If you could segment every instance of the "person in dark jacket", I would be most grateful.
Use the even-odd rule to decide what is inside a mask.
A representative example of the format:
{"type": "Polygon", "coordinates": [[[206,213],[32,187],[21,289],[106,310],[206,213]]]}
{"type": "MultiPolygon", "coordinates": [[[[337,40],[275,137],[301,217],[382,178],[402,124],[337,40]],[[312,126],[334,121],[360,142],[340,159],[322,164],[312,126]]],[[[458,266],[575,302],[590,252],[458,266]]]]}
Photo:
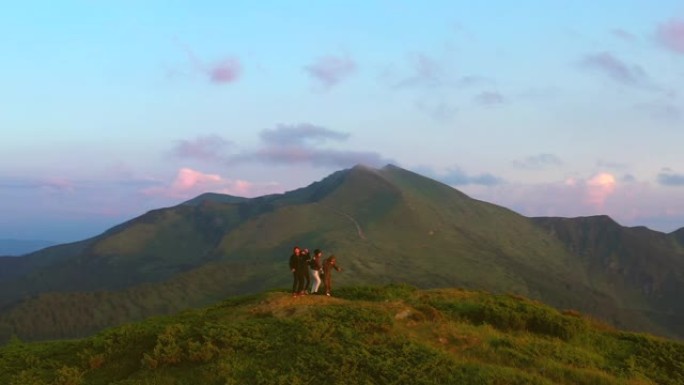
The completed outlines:
{"type": "Polygon", "coordinates": [[[299,259],[297,261],[297,266],[296,271],[299,275],[300,285],[298,288],[298,295],[304,295],[308,294],[306,290],[310,279],[308,269],[308,257],[309,259],[308,249],[303,249],[300,253],[299,259]]]}
{"type": "Polygon", "coordinates": [[[322,262],[321,260],[322,254],[321,250],[317,249],[316,248],[309,264],[311,275],[313,278],[313,284],[311,288],[311,294],[317,294],[321,281],[320,274],[322,270],[322,262]]]}
{"type": "Polygon", "coordinates": [[[301,250],[297,245],[293,249],[293,253],[290,257],[289,261],[289,265],[290,269],[293,274],[293,281],[292,296],[294,297],[298,295],[303,289],[304,281],[300,266],[301,254],[301,250]]]}
{"type": "Polygon", "coordinates": [[[341,272],[343,269],[337,265],[336,257],[332,254],[330,257],[326,258],[323,264],[323,270],[326,295],[329,296],[331,295],[332,287],[332,272],[333,268],[339,272],[341,272]]]}
{"type": "Polygon", "coordinates": [[[309,271],[309,265],[312,257],[310,253],[309,249],[305,248],[302,252],[303,259],[306,265],[303,268],[303,273],[305,281],[305,284],[303,294],[306,294],[305,295],[309,293],[308,291],[311,283],[311,279],[309,271]]]}

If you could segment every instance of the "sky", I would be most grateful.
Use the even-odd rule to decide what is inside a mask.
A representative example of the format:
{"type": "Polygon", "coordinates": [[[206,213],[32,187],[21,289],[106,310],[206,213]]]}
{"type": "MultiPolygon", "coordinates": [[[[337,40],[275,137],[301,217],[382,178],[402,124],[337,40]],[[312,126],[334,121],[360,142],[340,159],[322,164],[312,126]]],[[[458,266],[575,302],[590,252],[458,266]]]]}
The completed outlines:
{"type": "Polygon", "coordinates": [[[229,1],[29,0],[3,4],[0,24],[0,239],[38,239],[62,242],[82,240],[153,209],[172,206],[208,191],[251,197],[301,188],[341,169],[360,164],[376,167],[391,163],[444,182],[474,198],[498,204],[528,216],[579,216],[607,214],[624,226],[642,226],[668,233],[684,226],[684,5],[681,1],[590,0],[451,1],[229,1]]]}

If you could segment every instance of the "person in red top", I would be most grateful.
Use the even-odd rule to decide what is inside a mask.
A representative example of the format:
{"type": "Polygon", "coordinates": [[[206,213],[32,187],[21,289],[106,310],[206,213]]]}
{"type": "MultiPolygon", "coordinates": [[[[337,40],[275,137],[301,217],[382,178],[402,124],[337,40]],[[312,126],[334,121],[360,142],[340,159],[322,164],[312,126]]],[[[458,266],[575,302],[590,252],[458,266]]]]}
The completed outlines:
{"type": "Polygon", "coordinates": [[[341,272],[343,269],[337,265],[336,258],[334,255],[332,255],[326,259],[323,264],[324,284],[325,282],[326,295],[329,296],[331,295],[332,287],[332,270],[333,268],[339,272],[341,272]]]}

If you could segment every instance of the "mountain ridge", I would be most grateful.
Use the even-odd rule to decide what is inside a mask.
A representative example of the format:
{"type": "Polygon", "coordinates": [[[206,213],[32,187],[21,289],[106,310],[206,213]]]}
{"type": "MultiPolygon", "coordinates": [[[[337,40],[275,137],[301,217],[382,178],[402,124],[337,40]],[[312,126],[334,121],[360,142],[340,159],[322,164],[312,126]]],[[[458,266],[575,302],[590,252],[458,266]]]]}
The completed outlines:
{"type": "MultiPolygon", "coordinates": [[[[143,317],[208,304],[222,297],[285,286],[291,281],[284,262],[293,244],[323,249],[326,254],[338,254],[346,272],[338,277],[340,285],[403,282],[427,288],[456,286],[525,295],[561,307],[577,308],[621,326],[668,335],[684,335],[664,313],[682,314],[671,298],[682,286],[675,236],[657,235],[637,229],[625,230],[608,216],[585,220],[586,226],[603,231],[577,232],[576,225],[563,227],[564,220],[528,218],[506,208],[472,198],[450,186],[392,165],[377,169],[361,166],[335,172],[305,187],[280,194],[249,198],[204,194],[175,206],[153,210],[119,225],[97,236],[71,245],[56,246],[45,252],[30,254],[20,268],[0,262],[0,279],[0,336],[20,330],[23,337],[73,336],[143,317]],[[667,245],[654,244],[664,265],[652,272],[656,290],[648,294],[639,291],[644,277],[613,273],[601,258],[578,254],[585,244],[596,244],[591,253],[611,249],[601,244],[615,240],[615,234],[621,234],[622,241],[645,245],[667,239],[667,245]],[[33,330],[21,324],[39,311],[50,312],[49,322],[35,322],[33,330]],[[670,277],[661,277],[663,270],[673,271],[670,277]],[[665,298],[651,297],[666,292],[665,298]],[[633,301],[639,309],[628,308],[633,301]]],[[[641,260],[625,253],[626,261],[638,267],[641,260]]]]}

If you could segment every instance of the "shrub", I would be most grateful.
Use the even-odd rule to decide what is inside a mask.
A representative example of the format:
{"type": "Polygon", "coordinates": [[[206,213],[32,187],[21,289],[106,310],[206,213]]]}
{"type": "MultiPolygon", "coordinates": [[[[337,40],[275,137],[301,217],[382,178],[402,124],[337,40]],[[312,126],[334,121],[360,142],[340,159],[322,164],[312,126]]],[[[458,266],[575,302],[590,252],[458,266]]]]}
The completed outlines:
{"type": "Polygon", "coordinates": [[[43,379],[33,370],[23,370],[16,375],[11,378],[9,385],[47,385],[47,382],[43,381],[43,379]]]}
{"type": "Polygon", "coordinates": [[[464,319],[475,324],[488,324],[500,330],[507,331],[527,331],[532,333],[541,334],[568,340],[589,328],[585,319],[563,315],[554,309],[524,301],[515,301],[505,296],[494,296],[483,299],[472,299],[455,301],[429,300],[429,304],[458,318],[464,319]]]}
{"type": "Polygon", "coordinates": [[[219,354],[219,350],[211,341],[207,340],[201,342],[190,340],[187,345],[187,349],[188,359],[193,362],[207,362],[211,360],[219,354]]]}
{"type": "Polygon", "coordinates": [[[352,300],[383,301],[390,300],[409,299],[418,289],[407,284],[391,284],[384,286],[365,286],[343,287],[337,290],[336,295],[341,298],[352,300]]]}
{"type": "Polygon", "coordinates": [[[185,330],[185,327],[181,324],[173,324],[166,327],[162,333],[158,335],[156,344],[151,354],[147,353],[144,353],[142,361],[143,366],[153,369],[161,365],[167,364],[171,365],[180,363],[182,361],[183,351],[177,339],[185,330]]]}
{"type": "Polygon", "coordinates": [[[72,367],[64,366],[57,370],[56,385],[81,385],[83,382],[83,373],[80,369],[72,367]]]}

